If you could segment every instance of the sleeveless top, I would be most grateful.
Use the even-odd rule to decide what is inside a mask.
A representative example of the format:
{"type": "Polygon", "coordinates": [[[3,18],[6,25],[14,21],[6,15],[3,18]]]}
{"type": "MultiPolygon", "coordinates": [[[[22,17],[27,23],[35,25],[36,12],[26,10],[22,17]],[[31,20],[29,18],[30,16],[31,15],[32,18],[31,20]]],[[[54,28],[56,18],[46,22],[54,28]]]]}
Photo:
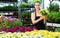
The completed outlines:
{"type": "MultiPolygon", "coordinates": [[[[35,27],[36,25],[37,30],[45,30],[45,26],[44,21],[43,19],[38,22],[39,23],[34,24],[35,27]]],[[[40,17],[41,16],[36,16],[36,11],[35,14],[35,20],[39,19],[40,17]]]]}

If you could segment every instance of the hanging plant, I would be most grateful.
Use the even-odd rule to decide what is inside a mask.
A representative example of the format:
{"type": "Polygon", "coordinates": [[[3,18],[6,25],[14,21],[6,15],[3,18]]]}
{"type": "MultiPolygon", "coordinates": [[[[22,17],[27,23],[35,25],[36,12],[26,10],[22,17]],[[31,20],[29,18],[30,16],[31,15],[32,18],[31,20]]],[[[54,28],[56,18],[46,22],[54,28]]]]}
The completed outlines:
{"type": "Polygon", "coordinates": [[[24,8],[28,7],[28,4],[27,3],[24,3],[20,4],[21,9],[22,8],[24,8]]]}

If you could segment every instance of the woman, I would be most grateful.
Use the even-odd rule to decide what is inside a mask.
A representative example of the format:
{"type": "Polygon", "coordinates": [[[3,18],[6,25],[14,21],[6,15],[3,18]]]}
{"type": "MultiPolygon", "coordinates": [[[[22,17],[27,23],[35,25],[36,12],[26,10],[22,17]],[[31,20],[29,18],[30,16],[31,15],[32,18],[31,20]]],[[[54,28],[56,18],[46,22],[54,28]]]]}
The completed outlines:
{"type": "Polygon", "coordinates": [[[34,26],[37,26],[35,27],[39,30],[44,30],[45,28],[45,26],[46,22],[45,17],[44,17],[39,13],[40,9],[40,2],[38,1],[36,1],[34,7],[35,5],[35,13],[34,11],[31,15],[31,19],[34,26]]]}

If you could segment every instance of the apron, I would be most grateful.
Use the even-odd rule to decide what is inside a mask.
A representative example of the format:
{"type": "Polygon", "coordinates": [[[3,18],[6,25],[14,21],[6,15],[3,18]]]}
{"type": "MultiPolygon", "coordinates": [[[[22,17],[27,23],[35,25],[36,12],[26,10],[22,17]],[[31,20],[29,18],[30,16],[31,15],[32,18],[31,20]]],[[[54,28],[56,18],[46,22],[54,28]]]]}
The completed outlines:
{"type": "MultiPolygon", "coordinates": [[[[42,20],[37,23],[33,25],[36,26],[37,30],[45,30],[45,27],[44,20],[42,20]]],[[[36,11],[35,14],[35,20],[39,19],[40,17],[41,16],[36,16],[36,11]]]]}

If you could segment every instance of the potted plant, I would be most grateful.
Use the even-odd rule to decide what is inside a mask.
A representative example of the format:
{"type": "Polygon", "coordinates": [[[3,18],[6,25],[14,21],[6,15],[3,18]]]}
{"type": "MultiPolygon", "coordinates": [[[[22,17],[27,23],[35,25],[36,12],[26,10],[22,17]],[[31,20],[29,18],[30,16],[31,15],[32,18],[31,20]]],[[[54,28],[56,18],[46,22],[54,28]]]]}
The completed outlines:
{"type": "Polygon", "coordinates": [[[18,9],[17,5],[16,7],[14,6],[3,6],[5,7],[1,7],[0,10],[3,11],[17,11],[18,9]]]}
{"type": "Polygon", "coordinates": [[[47,21],[51,23],[60,23],[60,12],[53,12],[55,11],[51,12],[48,16],[47,14],[47,21]]]}
{"type": "Polygon", "coordinates": [[[28,6],[28,4],[26,3],[20,4],[20,7],[23,8],[27,8],[28,6]]]}

